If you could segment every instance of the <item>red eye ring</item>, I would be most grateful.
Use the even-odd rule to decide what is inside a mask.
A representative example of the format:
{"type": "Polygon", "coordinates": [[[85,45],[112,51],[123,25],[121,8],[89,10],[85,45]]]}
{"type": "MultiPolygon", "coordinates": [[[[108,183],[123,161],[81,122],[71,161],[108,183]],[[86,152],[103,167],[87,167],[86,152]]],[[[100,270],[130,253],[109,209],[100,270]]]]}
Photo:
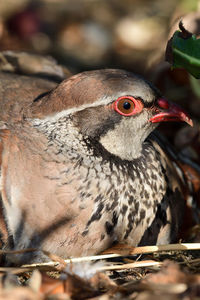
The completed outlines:
{"type": "Polygon", "coordinates": [[[142,111],[143,107],[144,107],[143,103],[139,100],[138,100],[131,96],[120,96],[113,104],[114,110],[120,114],[124,116],[131,116],[136,114],[142,111]],[[121,105],[121,103],[119,103],[124,101],[130,103],[130,108],[126,110],[128,111],[126,113],[124,109],[123,108],[123,112],[120,107],[121,105]]]}

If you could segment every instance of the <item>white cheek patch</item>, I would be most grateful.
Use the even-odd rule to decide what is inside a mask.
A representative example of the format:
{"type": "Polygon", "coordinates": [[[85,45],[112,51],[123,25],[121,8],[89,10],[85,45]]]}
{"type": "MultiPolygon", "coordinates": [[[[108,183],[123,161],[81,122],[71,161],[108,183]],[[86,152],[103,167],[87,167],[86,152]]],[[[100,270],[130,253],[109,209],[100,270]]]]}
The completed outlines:
{"type": "Polygon", "coordinates": [[[130,161],[137,158],[141,155],[142,144],[143,142],[153,129],[152,130],[152,125],[149,121],[148,123],[149,115],[144,109],[143,112],[137,116],[131,117],[123,117],[120,123],[117,124],[114,129],[109,130],[105,135],[100,138],[100,142],[107,151],[121,158],[121,159],[130,160],[130,161]]]}

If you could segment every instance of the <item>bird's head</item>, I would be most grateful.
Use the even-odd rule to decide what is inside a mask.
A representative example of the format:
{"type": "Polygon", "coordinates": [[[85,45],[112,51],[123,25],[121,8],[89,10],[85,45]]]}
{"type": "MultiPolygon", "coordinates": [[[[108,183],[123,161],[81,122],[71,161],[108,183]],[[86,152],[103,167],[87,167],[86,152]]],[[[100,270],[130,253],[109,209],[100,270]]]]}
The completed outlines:
{"type": "Polygon", "coordinates": [[[163,98],[153,86],[142,78],[127,71],[108,69],[94,71],[84,72],[74,76],[64,81],[54,90],[51,93],[35,102],[32,107],[32,113],[40,118],[52,118],[53,121],[61,119],[65,116],[69,116],[77,130],[86,138],[94,141],[94,143],[100,143],[108,152],[121,158],[122,159],[131,160],[138,157],[144,141],[160,122],[179,121],[184,121],[192,126],[192,121],[187,114],[178,106],[163,98]]]}

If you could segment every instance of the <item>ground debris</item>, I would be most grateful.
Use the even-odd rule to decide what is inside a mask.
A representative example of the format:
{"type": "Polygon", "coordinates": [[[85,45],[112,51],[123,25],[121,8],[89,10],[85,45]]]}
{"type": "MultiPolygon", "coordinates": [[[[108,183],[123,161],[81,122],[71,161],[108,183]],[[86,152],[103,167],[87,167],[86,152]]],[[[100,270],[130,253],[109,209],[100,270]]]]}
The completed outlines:
{"type": "MultiPolygon", "coordinates": [[[[177,299],[191,299],[200,297],[200,276],[199,269],[200,259],[192,257],[192,252],[188,256],[185,253],[178,257],[178,261],[175,261],[175,255],[172,251],[173,260],[166,259],[164,260],[160,259],[161,267],[157,268],[148,267],[100,272],[99,271],[86,273],[78,273],[78,267],[73,266],[73,262],[70,267],[63,267],[63,271],[50,272],[35,270],[30,273],[25,270],[25,274],[12,274],[13,270],[0,275],[0,299],[10,300],[15,295],[15,300],[22,299],[40,299],[44,300],[53,299],[57,300],[82,299],[98,299],[103,300],[120,299],[133,299],[140,300],[157,299],[159,298],[172,300],[177,299]]],[[[129,263],[132,261],[130,257],[121,259],[121,265],[129,263]]],[[[143,259],[149,258],[143,255],[140,259],[142,264],[143,259]]],[[[95,269],[95,264],[91,262],[91,269],[95,269]]],[[[84,269],[83,262],[81,262],[79,267],[84,269]]],[[[119,263],[114,261],[109,263],[114,265],[119,263]]],[[[87,261],[87,267],[90,267],[87,261]]],[[[156,259],[159,260],[158,254],[156,259]]],[[[169,252],[169,258],[171,253],[169,252]]]]}
{"type": "MultiPolygon", "coordinates": [[[[133,247],[125,245],[117,245],[100,255],[84,257],[72,258],[65,260],[49,252],[44,252],[49,258],[51,262],[43,263],[39,263],[15,267],[0,267],[0,299],[10,300],[15,295],[16,300],[21,299],[64,300],[75,299],[98,299],[102,300],[141,299],[158,299],[158,297],[164,299],[192,299],[200,296],[200,274],[199,270],[200,262],[199,254],[200,250],[200,243],[180,243],[176,244],[157,246],[133,247]]],[[[8,252],[12,255],[26,251],[37,251],[34,249],[25,249],[27,250],[10,251],[0,250],[2,255],[8,252]]]]}

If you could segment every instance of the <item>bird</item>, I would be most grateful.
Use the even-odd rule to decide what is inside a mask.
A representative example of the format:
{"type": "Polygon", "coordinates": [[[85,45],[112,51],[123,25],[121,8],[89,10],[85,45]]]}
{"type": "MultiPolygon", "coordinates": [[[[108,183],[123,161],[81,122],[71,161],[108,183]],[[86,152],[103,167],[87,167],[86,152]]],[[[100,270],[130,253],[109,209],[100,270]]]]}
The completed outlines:
{"type": "Polygon", "coordinates": [[[46,261],[46,257],[42,250],[54,253],[64,258],[75,256],[95,255],[110,247],[116,242],[135,246],[170,243],[176,241],[184,218],[185,200],[189,195],[187,181],[179,165],[176,161],[177,155],[173,148],[155,131],[160,122],[182,121],[192,126],[192,120],[182,108],[167,99],[149,82],[140,76],[128,71],[117,69],[102,69],[78,73],[57,84],[25,76],[13,75],[1,73],[0,106],[1,194],[2,216],[4,223],[1,227],[1,237],[3,249],[14,250],[32,248],[39,250],[32,253],[9,255],[7,259],[17,264],[46,261]]]}

